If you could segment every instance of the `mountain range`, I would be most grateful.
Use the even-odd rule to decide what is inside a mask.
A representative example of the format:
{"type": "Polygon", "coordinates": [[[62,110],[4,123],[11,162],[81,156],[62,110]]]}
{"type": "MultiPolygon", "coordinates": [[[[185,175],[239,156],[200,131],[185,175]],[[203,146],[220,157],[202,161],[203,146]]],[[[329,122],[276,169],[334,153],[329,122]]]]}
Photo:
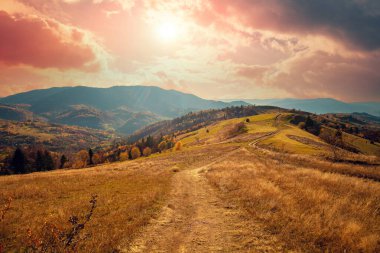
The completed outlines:
{"type": "Polygon", "coordinates": [[[97,129],[112,130],[128,135],[140,128],[147,125],[161,120],[174,118],[192,111],[196,111],[208,109],[218,109],[236,105],[248,105],[244,102],[225,102],[203,99],[191,94],[188,94],[173,90],[165,90],[157,87],[149,86],[117,86],[109,88],[98,88],[79,86],[77,87],[64,87],[30,91],[6,97],[0,99],[0,118],[10,120],[24,121],[27,120],[40,120],[55,123],[93,128],[97,129]]]}
{"type": "Polygon", "coordinates": [[[112,130],[122,134],[129,135],[146,126],[159,121],[171,119],[193,112],[210,109],[220,109],[233,106],[250,105],[266,105],[279,107],[287,109],[296,109],[319,114],[332,113],[348,113],[359,112],[380,116],[380,103],[347,103],[328,98],[310,99],[252,99],[226,100],[220,101],[203,99],[194,95],[172,90],[167,90],[153,86],[117,86],[109,88],[99,88],[78,86],[76,87],[59,87],[30,91],[0,98],[0,119],[20,121],[42,121],[52,123],[85,127],[103,130],[112,130]]]}
{"type": "MultiPolygon", "coordinates": [[[[348,103],[340,101],[335,99],[329,98],[303,99],[298,99],[288,98],[286,99],[239,99],[239,100],[255,105],[268,105],[275,106],[287,109],[295,109],[309,112],[318,114],[335,113],[354,113],[354,112],[371,114],[376,116],[380,116],[380,102],[362,102],[348,103]]],[[[228,102],[232,100],[222,100],[228,102]]]]}

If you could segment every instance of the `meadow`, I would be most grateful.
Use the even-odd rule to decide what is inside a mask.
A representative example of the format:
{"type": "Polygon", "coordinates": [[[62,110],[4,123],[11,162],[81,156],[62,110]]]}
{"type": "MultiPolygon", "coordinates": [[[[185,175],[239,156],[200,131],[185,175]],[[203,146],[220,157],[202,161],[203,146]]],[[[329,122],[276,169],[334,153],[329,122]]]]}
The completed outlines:
{"type": "Polygon", "coordinates": [[[0,243],[5,251],[56,252],[141,252],[184,251],[210,252],[224,250],[239,252],[280,252],[284,251],[301,252],[380,252],[380,169],[378,157],[341,151],[345,162],[335,162],[329,158],[330,147],[320,139],[294,126],[289,125],[285,117],[273,113],[244,118],[222,121],[201,129],[178,136],[177,140],[183,143],[181,150],[169,150],[131,161],[111,163],[83,169],[71,170],[60,170],[22,175],[5,176],[0,178],[0,208],[4,212],[0,230],[0,243]],[[238,134],[231,132],[244,121],[245,130],[238,134]],[[66,244],[74,229],[78,228],[84,224],[72,238],[73,243],[66,244]]]}

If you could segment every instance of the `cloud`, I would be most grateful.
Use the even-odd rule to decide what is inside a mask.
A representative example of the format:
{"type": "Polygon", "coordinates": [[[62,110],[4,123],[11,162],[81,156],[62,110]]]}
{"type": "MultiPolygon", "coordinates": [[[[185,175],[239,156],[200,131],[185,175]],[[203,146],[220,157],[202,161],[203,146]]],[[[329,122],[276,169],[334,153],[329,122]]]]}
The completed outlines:
{"type": "Polygon", "coordinates": [[[321,51],[316,51],[300,55],[281,64],[272,66],[270,73],[266,73],[265,79],[262,84],[284,90],[293,95],[300,98],[329,97],[337,98],[346,101],[363,101],[367,100],[378,101],[380,92],[380,74],[374,66],[380,66],[379,55],[363,57],[346,57],[336,54],[332,54],[321,51]]]}
{"type": "Polygon", "coordinates": [[[236,74],[240,76],[245,77],[251,80],[257,80],[262,81],[266,72],[271,68],[267,66],[261,66],[253,65],[251,66],[239,67],[237,70],[236,74]]]}
{"type": "Polygon", "coordinates": [[[129,84],[146,84],[185,90],[206,98],[228,97],[265,98],[285,96],[304,97],[331,97],[347,100],[380,100],[380,78],[377,69],[380,64],[380,34],[379,30],[380,2],[373,0],[233,0],[190,0],[186,1],[168,0],[56,0],[52,1],[38,0],[2,0],[0,7],[8,12],[0,12],[0,71],[8,67],[13,69],[6,78],[2,78],[0,84],[21,85],[6,90],[22,90],[22,84],[31,87],[54,85],[93,85],[101,87],[129,84]],[[157,39],[157,28],[169,16],[181,29],[181,36],[169,44],[157,39]],[[24,78],[17,78],[17,67],[24,78]]]}
{"type": "Polygon", "coordinates": [[[232,1],[226,0],[210,0],[213,5],[214,11],[231,19],[232,17],[247,26],[253,28],[281,32],[281,33],[310,34],[323,34],[338,40],[345,45],[352,46],[365,50],[376,50],[380,48],[380,2],[376,0],[365,0],[361,1],[357,0],[321,0],[317,1],[303,0],[236,0],[232,1]]]}
{"type": "Polygon", "coordinates": [[[95,60],[95,55],[91,48],[87,45],[81,44],[82,36],[78,30],[72,30],[70,36],[66,36],[60,30],[59,24],[50,20],[46,20],[35,17],[30,17],[19,15],[10,15],[4,11],[0,11],[0,35],[2,39],[0,39],[0,61],[8,65],[17,65],[21,64],[33,66],[39,68],[51,68],[66,69],[75,68],[94,72],[97,68],[96,64],[88,64],[95,60]]]}

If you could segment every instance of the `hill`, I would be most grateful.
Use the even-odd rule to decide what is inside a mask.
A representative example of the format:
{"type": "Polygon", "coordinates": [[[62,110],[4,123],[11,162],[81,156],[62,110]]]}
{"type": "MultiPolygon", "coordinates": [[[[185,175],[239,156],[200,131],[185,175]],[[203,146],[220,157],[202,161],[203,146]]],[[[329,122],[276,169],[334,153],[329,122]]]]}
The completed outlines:
{"type": "MultiPolygon", "coordinates": [[[[165,90],[157,87],[149,86],[120,86],[108,88],[97,88],[80,86],[74,87],[53,88],[42,90],[35,90],[28,92],[17,94],[0,99],[0,102],[9,106],[28,105],[23,112],[36,117],[44,118],[48,122],[89,127],[97,129],[113,129],[127,135],[147,124],[164,119],[177,117],[189,112],[210,109],[223,108],[232,105],[237,105],[246,104],[243,102],[235,102],[231,104],[217,101],[203,99],[193,95],[171,90],[165,90]]],[[[21,120],[25,118],[18,112],[18,116],[16,116],[16,109],[13,109],[14,116],[9,116],[9,113],[1,113],[0,118],[9,119],[21,120]]]]}
{"type": "Polygon", "coordinates": [[[32,113],[26,109],[21,106],[14,106],[2,104],[0,104],[0,117],[1,119],[10,120],[21,121],[25,121],[33,119],[33,113],[32,113]]]}
{"type": "Polygon", "coordinates": [[[182,250],[193,252],[219,251],[234,252],[264,251],[269,252],[378,252],[380,239],[378,232],[380,221],[378,213],[378,197],[380,193],[379,159],[375,157],[355,154],[341,149],[343,159],[339,162],[329,159],[331,145],[314,135],[291,123],[295,116],[305,116],[288,111],[274,111],[263,114],[219,120],[193,131],[185,131],[175,136],[176,146],[157,153],[132,160],[101,164],[90,168],[36,173],[25,175],[12,175],[0,178],[0,204],[5,207],[0,229],[0,243],[5,251],[17,251],[21,249],[39,249],[49,248],[53,251],[100,252],[176,252],[182,250]],[[75,244],[66,244],[71,239],[75,244]]]}
{"type": "Polygon", "coordinates": [[[21,122],[0,120],[0,151],[9,148],[14,148],[18,146],[41,146],[51,151],[58,152],[74,153],[80,150],[87,149],[91,147],[109,146],[116,137],[118,136],[111,132],[96,130],[88,128],[69,126],[65,126],[56,124],[52,124],[44,122],[33,122],[31,121],[21,122]]]}
{"type": "Polygon", "coordinates": [[[380,103],[372,102],[364,103],[366,102],[358,103],[346,103],[335,99],[327,98],[318,98],[316,99],[238,99],[248,103],[258,105],[268,105],[280,107],[288,109],[295,109],[319,114],[334,113],[352,113],[357,112],[362,113],[362,112],[370,114],[377,116],[380,116],[380,103]]]}
{"type": "Polygon", "coordinates": [[[176,118],[172,120],[163,121],[152,124],[137,131],[129,137],[129,142],[134,142],[142,138],[149,136],[168,135],[175,134],[179,134],[185,132],[193,131],[219,121],[234,118],[256,115],[264,113],[273,112],[283,112],[288,111],[281,108],[270,106],[240,106],[238,107],[232,107],[215,110],[209,110],[189,113],[181,117],[176,118]]]}

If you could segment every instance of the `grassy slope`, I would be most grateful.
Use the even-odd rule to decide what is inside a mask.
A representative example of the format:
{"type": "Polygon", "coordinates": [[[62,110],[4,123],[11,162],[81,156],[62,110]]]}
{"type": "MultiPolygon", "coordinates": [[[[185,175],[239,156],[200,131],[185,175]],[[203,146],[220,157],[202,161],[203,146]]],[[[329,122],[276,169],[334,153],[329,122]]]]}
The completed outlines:
{"type": "Polygon", "coordinates": [[[274,132],[278,132],[273,136],[259,143],[274,148],[293,153],[308,154],[318,154],[323,152],[322,146],[324,143],[317,137],[287,123],[283,114],[276,120],[277,114],[263,114],[260,115],[223,121],[214,124],[210,126],[191,133],[189,133],[179,137],[184,145],[195,145],[198,143],[214,143],[219,142],[228,138],[228,131],[233,125],[246,120],[249,119],[249,123],[245,123],[248,129],[248,133],[253,135],[274,132]],[[311,142],[321,144],[320,148],[294,140],[288,137],[290,135],[298,136],[300,137],[311,140],[311,142]]]}
{"type": "MultiPolygon", "coordinates": [[[[343,133],[343,140],[347,145],[351,146],[363,154],[368,155],[380,156],[380,143],[375,142],[374,144],[371,144],[370,141],[360,137],[346,133],[343,133]]],[[[331,128],[325,127],[323,128],[335,132],[336,130],[331,128]]]]}
{"type": "Polygon", "coordinates": [[[380,156],[380,143],[375,142],[377,143],[371,144],[368,140],[346,133],[344,133],[343,136],[343,141],[347,143],[360,151],[361,153],[369,155],[376,155],[380,156]]]}
{"type": "Polygon", "coordinates": [[[91,168],[76,170],[56,170],[58,171],[0,177],[0,213],[9,196],[12,197],[11,208],[5,215],[5,220],[0,223],[0,244],[5,245],[5,251],[19,250],[28,245],[27,229],[31,229],[33,235],[40,239],[44,222],[64,228],[69,228],[68,218],[74,215],[82,216],[86,214],[89,208],[89,200],[92,194],[98,195],[98,203],[91,221],[87,225],[84,232],[90,237],[79,244],[79,252],[112,252],[116,249],[125,247],[151,218],[158,213],[170,188],[173,170],[189,169],[193,166],[200,166],[206,162],[223,154],[224,149],[219,146],[219,150],[213,149],[213,153],[206,149],[189,149],[178,152],[167,152],[138,160],[102,165],[91,168]]]}
{"type": "MultiPolygon", "coordinates": [[[[298,128],[295,126],[288,123],[286,117],[287,114],[282,114],[276,119],[277,114],[260,114],[262,115],[227,120],[215,123],[205,128],[179,136],[184,145],[195,145],[203,143],[217,143],[222,141],[228,139],[228,130],[234,125],[247,119],[251,120],[246,125],[248,129],[248,133],[253,135],[273,132],[277,132],[272,136],[264,140],[259,143],[260,145],[272,148],[281,151],[297,154],[304,154],[315,155],[327,153],[326,143],[318,137],[298,128]]],[[[365,139],[345,133],[342,140],[358,149],[362,153],[368,155],[380,155],[380,143],[371,144],[365,139]]]]}
{"type": "Polygon", "coordinates": [[[7,196],[13,196],[12,208],[6,215],[4,226],[0,226],[0,243],[7,245],[7,249],[18,249],[25,244],[27,227],[38,234],[44,221],[65,225],[69,216],[83,213],[88,207],[88,200],[91,194],[99,195],[98,207],[85,231],[91,236],[80,245],[80,251],[91,251],[108,252],[128,244],[148,221],[158,213],[171,186],[171,179],[174,171],[187,170],[195,166],[201,166],[230,152],[231,145],[241,147],[237,153],[227,159],[218,161],[206,173],[206,177],[218,190],[224,201],[233,203],[244,208],[252,219],[262,222],[269,232],[276,235],[289,249],[307,252],[332,251],[375,252],[380,249],[379,220],[379,185],[380,175],[378,166],[369,166],[339,163],[335,164],[316,156],[303,156],[298,154],[315,154],[321,151],[312,146],[290,139],[289,134],[309,139],[315,142],[321,142],[318,138],[287,124],[284,116],[276,119],[277,113],[249,117],[248,133],[234,138],[228,138],[228,132],[233,125],[247,118],[235,119],[220,122],[208,127],[209,131],[202,129],[179,137],[184,144],[184,150],[179,152],[166,152],[134,161],[105,165],[82,170],[60,171],[19,176],[0,177],[0,205],[4,204],[7,196]],[[295,154],[279,153],[248,146],[254,139],[272,131],[277,134],[260,141],[259,146],[271,144],[278,149],[286,150],[295,154]]]}

